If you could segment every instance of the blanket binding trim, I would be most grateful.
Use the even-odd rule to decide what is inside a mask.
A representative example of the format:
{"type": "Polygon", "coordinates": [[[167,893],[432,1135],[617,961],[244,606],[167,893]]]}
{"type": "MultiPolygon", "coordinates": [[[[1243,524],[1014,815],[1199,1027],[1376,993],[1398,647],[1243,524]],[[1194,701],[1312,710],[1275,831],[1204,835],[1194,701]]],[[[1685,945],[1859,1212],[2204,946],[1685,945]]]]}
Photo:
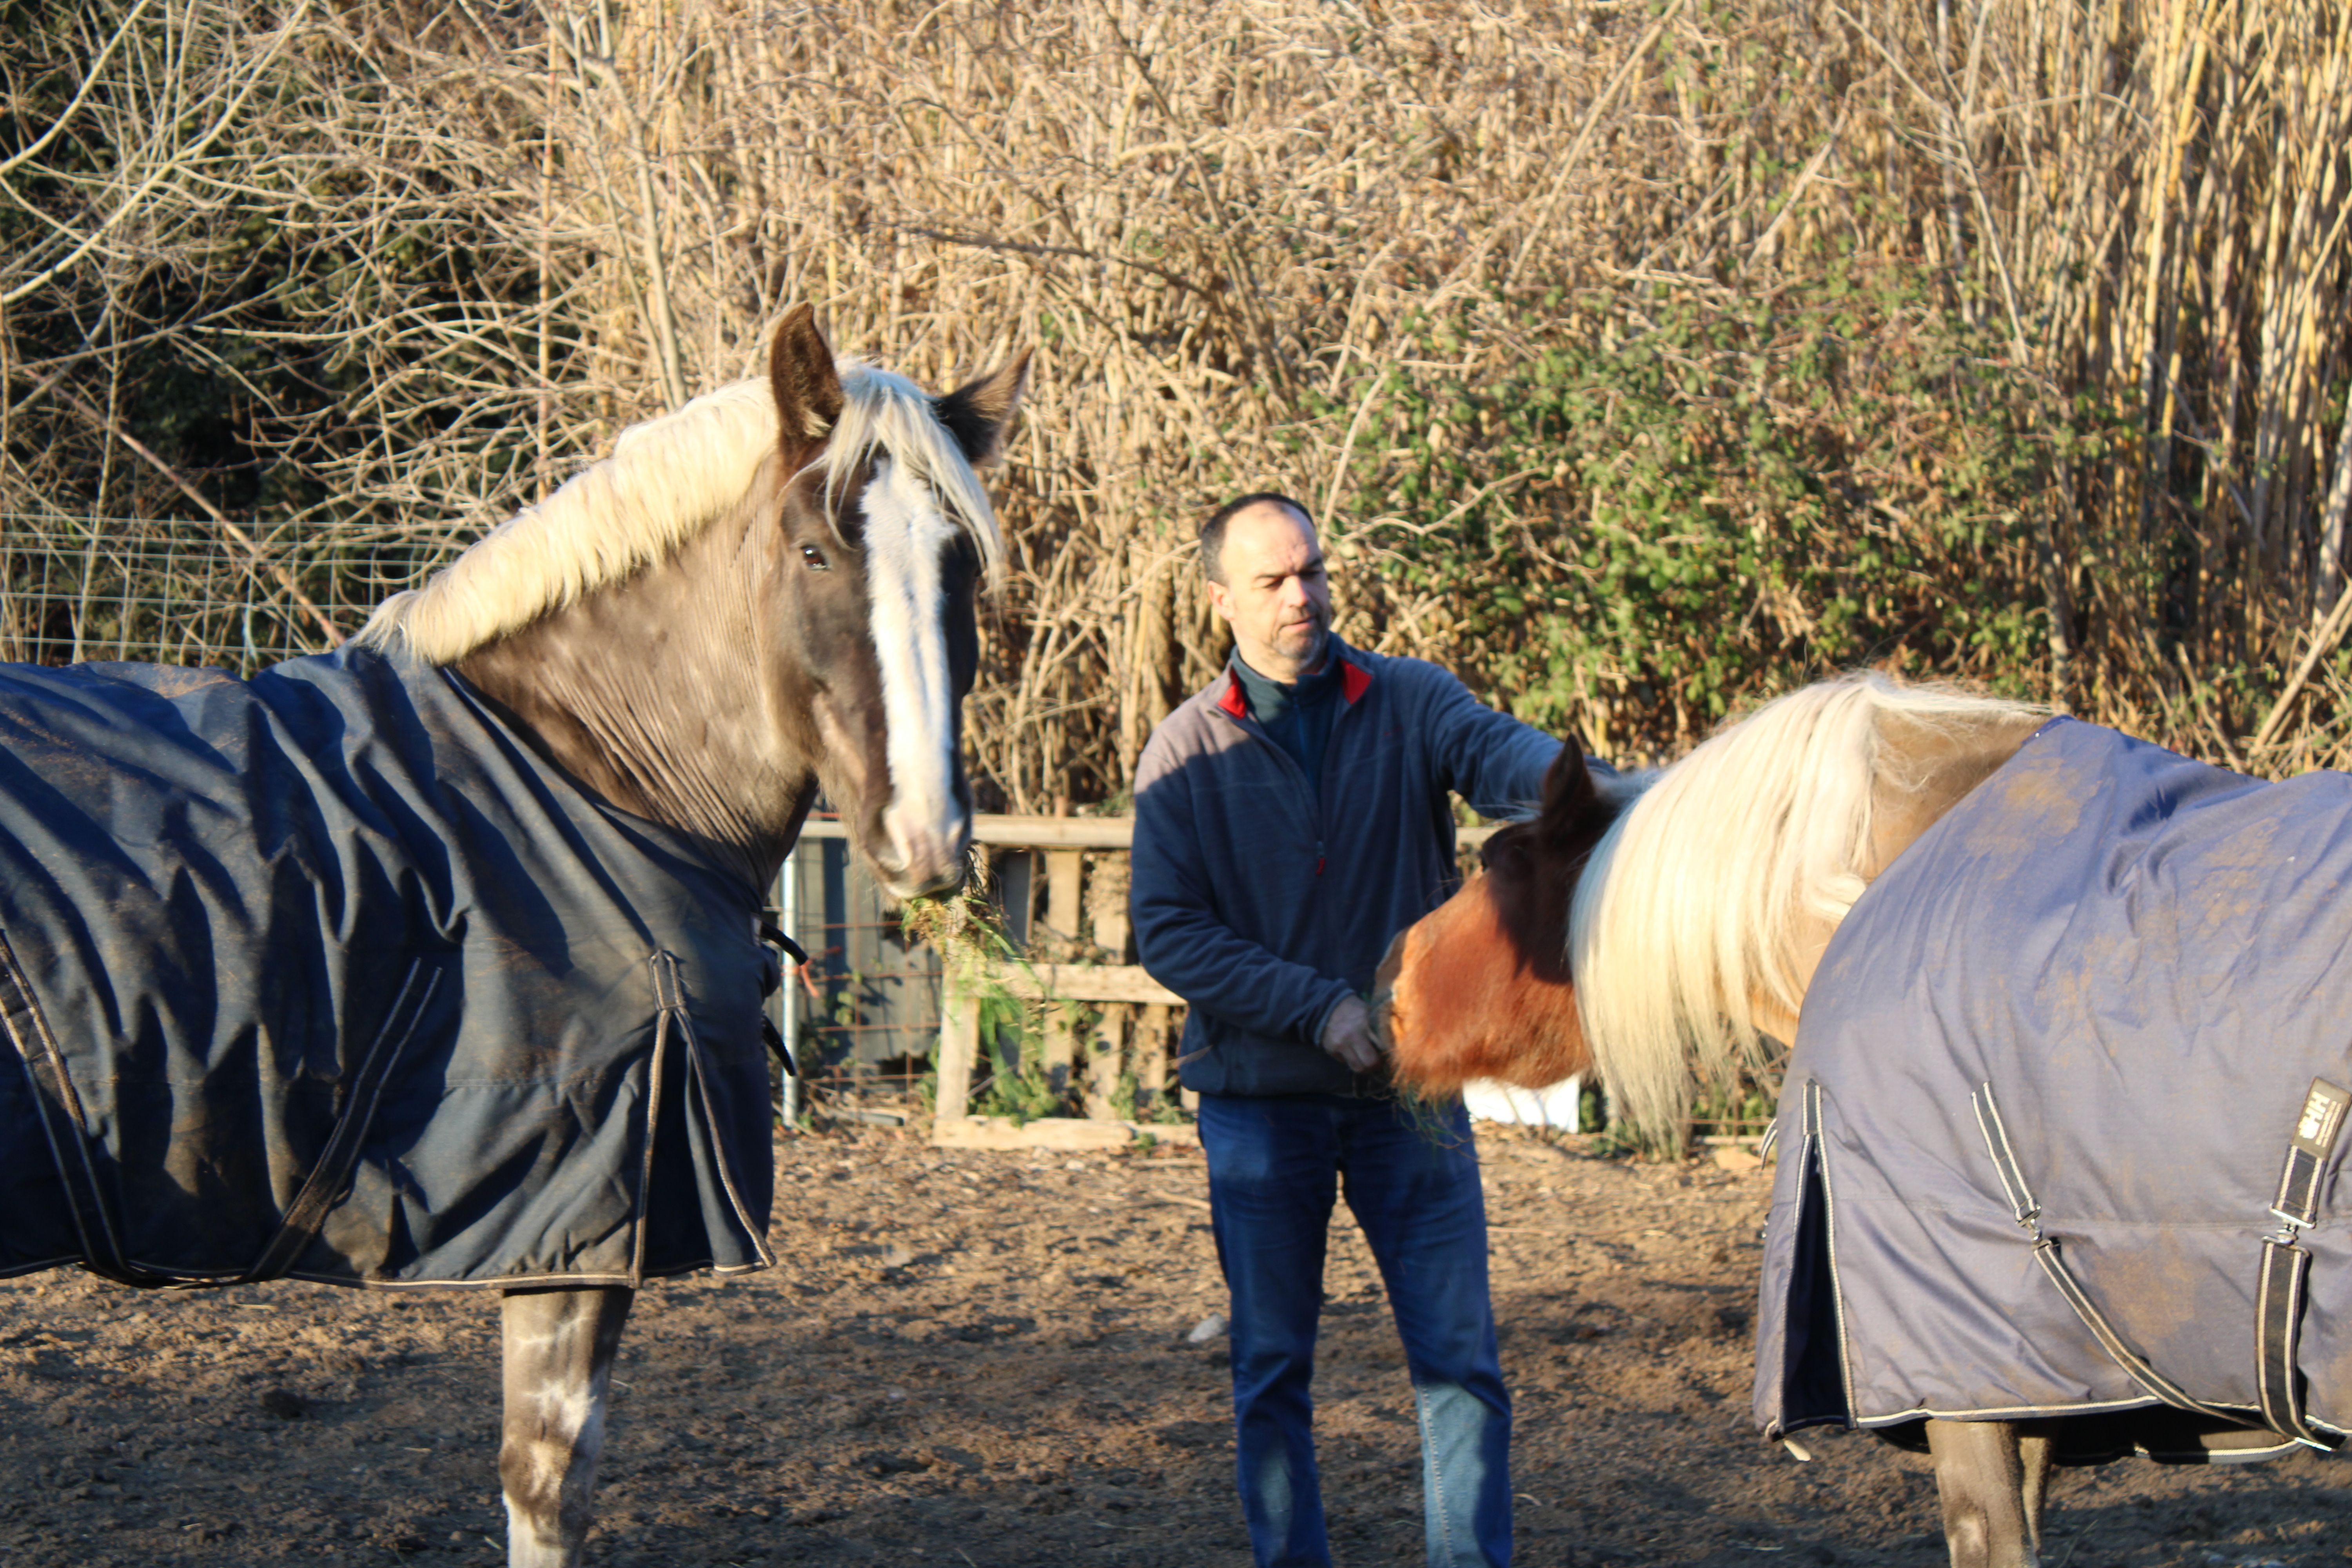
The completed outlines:
{"type": "MultiPolygon", "coordinates": [[[[714,1147],[712,1163],[744,1235],[751,1241],[756,1262],[728,1268],[713,1265],[714,1272],[721,1274],[745,1272],[775,1266],[775,1258],[757,1226],[752,1224],[727,1159],[714,1147]]],[[[700,1102],[706,1127],[716,1128],[719,1124],[718,1110],[711,1094],[709,1077],[704,1067],[702,1050],[689,1016],[681,1006],[678,1016],[685,1036],[696,1097],[700,1102]]]]}
{"type": "Polygon", "coordinates": [[[1832,1304],[1837,1331],[1837,1354],[1842,1394],[1850,1423],[1856,1404],[1845,1299],[1837,1262],[1836,1204],[1829,1169],[1822,1109],[1822,1089],[1818,1080],[1807,1080],[1803,1106],[1803,1157],[1811,1162],[1811,1168],[1820,1181],[1832,1304]]]}
{"type": "MultiPolygon", "coordinates": [[[[652,971],[657,1017],[644,1168],[639,1201],[641,1209],[650,1193],[651,1173],[658,1131],[667,1052],[674,1022],[685,1057],[682,1089],[698,1101],[706,1127],[714,1129],[719,1124],[698,1036],[693,1026],[677,958],[667,950],[656,950],[646,961],[652,971]]],[[[774,1256],[751,1221],[726,1159],[714,1149],[712,1163],[741,1232],[750,1239],[757,1262],[731,1268],[712,1268],[719,1273],[746,1272],[774,1265],[774,1256]]],[[[632,1268],[634,1285],[642,1278],[646,1235],[641,1225],[632,1268]]]]}

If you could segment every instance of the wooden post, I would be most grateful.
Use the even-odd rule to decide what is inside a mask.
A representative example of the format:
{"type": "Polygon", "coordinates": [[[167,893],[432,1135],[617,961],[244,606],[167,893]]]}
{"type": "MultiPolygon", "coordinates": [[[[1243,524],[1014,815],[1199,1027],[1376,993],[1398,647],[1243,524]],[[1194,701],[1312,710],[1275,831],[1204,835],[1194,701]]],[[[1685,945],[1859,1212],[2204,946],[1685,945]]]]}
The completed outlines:
{"type": "Polygon", "coordinates": [[[961,1121],[968,1116],[971,1076],[978,1058],[981,1002],[977,993],[968,994],[957,985],[951,972],[944,987],[940,1037],[937,1060],[938,1082],[934,1113],[935,1125],[961,1121]]]}
{"type": "Polygon", "coordinates": [[[1097,854],[1088,868],[1086,896],[1091,924],[1092,943],[1104,951],[1106,962],[1117,964],[1129,963],[1130,935],[1129,919],[1129,860],[1124,855],[1097,854]]]}
{"type": "Polygon", "coordinates": [[[1041,1061],[1045,1081],[1056,1096],[1066,1095],[1070,1088],[1073,1066],[1080,1059],[1078,1037],[1081,1007],[1076,1000],[1065,1000],[1050,1007],[1045,1020],[1041,1061]]]}
{"type": "Polygon", "coordinates": [[[1084,853],[1074,849],[1055,849],[1045,852],[1047,884],[1045,908],[1040,923],[1045,928],[1043,934],[1062,948],[1050,955],[1057,960],[1076,956],[1072,950],[1080,938],[1083,916],[1082,893],[1084,853]]]}
{"type": "Polygon", "coordinates": [[[1162,1101],[1169,1094],[1171,1010],[1167,1004],[1145,1004],[1136,1036],[1137,1075],[1139,1085],[1139,1110],[1145,1107],[1147,1094],[1153,1104],[1162,1101]]]}
{"type": "Polygon", "coordinates": [[[1110,1004],[1103,1006],[1100,1026],[1089,1032],[1085,1095],[1085,1113],[1089,1119],[1104,1121],[1118,1119],[1114,1100],[1123,1061],[1128,1008],[1125,1005],[1110,1004]]]}

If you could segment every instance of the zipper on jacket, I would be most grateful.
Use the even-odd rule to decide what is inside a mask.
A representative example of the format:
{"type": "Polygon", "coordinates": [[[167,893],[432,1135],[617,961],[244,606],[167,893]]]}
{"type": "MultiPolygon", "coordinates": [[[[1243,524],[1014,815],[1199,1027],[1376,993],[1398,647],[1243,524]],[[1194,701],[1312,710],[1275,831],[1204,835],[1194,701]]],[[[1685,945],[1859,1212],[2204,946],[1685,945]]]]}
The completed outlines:
{"type": "MultiPolygon", "coordinates": [[[[1326,824],[1323,776],[1309,781],[1297,761],[1266,733],[1252,711],[1245,722],[1241,724],[1244,733],[1260,743],[1269,746],[1307,787],[1308,803],[1318,836],[1326,824]]],[[[1343,693],[1340,711],[1334,718],[1332,734],[1326,741],[1325,760],[1328,765],[1331,751],[1330,740],[1337,737],[1338,728],[1356,704],[1345,700],[1343,693]]],[[[1318,837],[1315,876],[1319,879],[1324,873],[1326,857],[1323,839],[1318,837]]]]}

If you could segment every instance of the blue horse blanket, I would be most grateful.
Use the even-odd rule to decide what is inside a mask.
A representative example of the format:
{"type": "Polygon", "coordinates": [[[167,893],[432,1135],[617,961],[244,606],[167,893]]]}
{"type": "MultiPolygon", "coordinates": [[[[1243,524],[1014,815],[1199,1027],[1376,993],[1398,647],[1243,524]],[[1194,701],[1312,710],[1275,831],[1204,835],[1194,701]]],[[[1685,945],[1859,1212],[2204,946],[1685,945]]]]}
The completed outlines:
{"type": "Polygon", "coordinates": [[[1859,900],[1832,941],[1808,994],[1777,1115],[1780,1155],[1764,1253],[1755,1410],[1768,1434],[1830,1422],[1887,1429],[1927,1416],[2014,1418],[2179,1407],[2193,1424],[2265,1426],[2260,1353],[2287,1335],[2287,1372],[2315,1437],[2329,1441],[2352,1416],[2352,1225],[2333,1210],[2342,1108],[2322,1091],[2352,1080],[2352,777],[2327,772],[2266,784],[2087,723],[2056,720],[1906,850],[1859,900]],[[2294,1299],[2263,1289],[2267,1237],[2301,1275],[2294,1299]],[[2299,1202],[2281,1178],[2303,1133],[2299,1202]]]}
{"type": "Polygon", "coordinates": [[[621,1284],[708,1265],[725,1269],[763,1266],[772,1177],[757,892],[681,837],[595,801],[537,755],[453,675],[402,656],[350,647],[237,680],[221,672],[131,665],[0,666],[0,1277],[77,1261],[136,1284],[215,1283],[279,1275],[375,1287],[621,1284]]]}

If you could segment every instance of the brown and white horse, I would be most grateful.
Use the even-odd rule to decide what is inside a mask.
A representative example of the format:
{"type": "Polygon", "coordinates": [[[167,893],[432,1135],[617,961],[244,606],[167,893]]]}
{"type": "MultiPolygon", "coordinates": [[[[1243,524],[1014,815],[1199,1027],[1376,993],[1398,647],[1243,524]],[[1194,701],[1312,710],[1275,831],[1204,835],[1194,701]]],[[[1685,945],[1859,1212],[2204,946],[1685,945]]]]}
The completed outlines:
{"type": "MultiPolygon", "coordinates": [[[[900,897],[941,892],[963,879],[971,800],[960,749],[961,704],[977,674],[976,599],[1002,572],[1003,541],[976,470],[996,458],[1025,384],[1027,355],[939,398],[897,374],[835,358],[803,306],[774,334],[768,376],[724,387],[623,434],[613,454],[485,537],[422,587],[383,605],[360,639],[456,673],[549,763],[606,805],[651,820],[698,850],[711,875],[692,885],[740,895],[709,919],[740,920],[760,906],[820,788],[839,809],[874,879],[900,897]]],[[[500,1464],[515,1568],[564,1568],[580,1562],[604,1430],[610,1370],[634,1291],[602,1284],[564,1286],[560,1276],[503,1295],[505,1421],[500,1464]]],[[[510,1049],[526,1059],[581,1020],[552,1016],[517,1032],[510,1049]]]]}
{"type": "MultiPolygon", "coordinates": [[[[897,374],[834,358],[803,305],[774,334],[769,377],[724,387],[623,435],[613,455],[487,536],[418,591],[387,602],[361,635],[457,670],[554,763],[612,804],[687,835],[759,889],[771,885],[819,788],[838,806],[875,880],[902,898],[940,892],[962,880],[971,802],[960,744],[961,705],[977,672],[976,596],[1002,573],[1003,542],[975,470],[996,458],[1026,383],[1027,355],[936,399],[897,374]]],[[[514,1568],[570,1568],[589,1531],[612,1362],[634,1292],[595,1287],[510,1293],[504,1298],[504,1426],[500,1461],[514,1568]]]]}
{"type": "MultiPolygon", "coordinates": [[[[1696,1084],[1762,1063],[1767,1040],[1793,1041],[1806,994],[1832,936],[1864,889],[1935,821],[2013,756],[2048,715],[2030,707],[1935,688],[1903,688],[1872,676],[1811,686],[1765,707],[1655,775],[1593,778],[1572,742],[1551,771],[1539,816],[1499,831],[1485,847],[1485,872],[1393,942],[1379,977],[1380,1027],[1400,1080],[1438,1096],[1486,1077],[1536,1088],[1596,1068],[1619,1110],[1654,1134],[1679,1135],[1696,1084]]],[[[2026,1568],[2034,1562],[2055,1423],[1928,1420],[1951,1561],[1961,1568],[2026,1568]]]]}

